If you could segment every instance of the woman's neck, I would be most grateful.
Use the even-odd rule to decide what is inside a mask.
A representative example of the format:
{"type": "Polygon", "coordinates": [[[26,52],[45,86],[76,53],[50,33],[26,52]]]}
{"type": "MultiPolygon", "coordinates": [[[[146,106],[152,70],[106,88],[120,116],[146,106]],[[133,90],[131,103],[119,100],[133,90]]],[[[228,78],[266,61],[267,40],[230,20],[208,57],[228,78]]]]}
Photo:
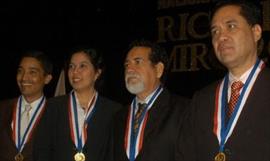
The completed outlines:
{"type": "Polygon", "coordinates": [[[89,103],[95,94],[96,93],[95,89],[88,89],[90,90],[79,91],[75,91],[76,93],[77,98],[79,102],[80,106],[86,110],[88,110],[89,103]]]}

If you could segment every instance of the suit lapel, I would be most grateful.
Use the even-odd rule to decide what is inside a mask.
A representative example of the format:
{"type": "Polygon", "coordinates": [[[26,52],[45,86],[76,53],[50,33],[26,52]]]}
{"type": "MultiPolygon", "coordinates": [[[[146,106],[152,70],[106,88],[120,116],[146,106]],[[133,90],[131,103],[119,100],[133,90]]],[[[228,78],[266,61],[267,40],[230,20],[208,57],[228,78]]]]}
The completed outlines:
{"type": "Polygon", "coordinates": [[[245,103],[243,110],[241,113],[235,130],[238,131],[239,129],[239,131],[243,130],[247,128],[250,128],[250,126],[254,120],[250,119],[253,115],[254,117],[254,113],[257,113],[258,108],[257,108],[255,103],[257,102],[257,97],[261,97],[257,94],[260,94],[263,89],[261,88],[266,88],[261,84],[264,84],[262,77],[264,76],[264,70],[265,72],[264,68],[259,74],[256,81],[255,82],[245,103]]]}
{"type": "Polygon", "coordinates": [[[5,132],[7,136],[7,137],[10,141],[11,143],[14,148],[15,149],[17,150],[15,143],[12,137],[13,133],[11,125],[13,117],[13,111],[14,111],[16,107],[17,99],[13,99],[10,101],[8,101],[7,105],[4,105],[8,107],[4,109],[6,109],[6,111],[5,112],[7,117],[6,117],[7,119],[6,120],[7,122],[3,124],[7,125],[5,132]]]}
{"type": "Polygon", "coordinates": [[[158,97],[151,108],[148,112],[148,119],[146,125],[144,137],[144,142],[147,142],[147,139],[152,137],[151,136],[151,134],[155,131],[153,130],[157,129],[159,125],[160,126],[163,119],[162,120],[162,115],[165,114],[167,109],[168,103],[167,103],[169,99],[169,94],[167,90],[165,88],[160,95],[158,97]]]}

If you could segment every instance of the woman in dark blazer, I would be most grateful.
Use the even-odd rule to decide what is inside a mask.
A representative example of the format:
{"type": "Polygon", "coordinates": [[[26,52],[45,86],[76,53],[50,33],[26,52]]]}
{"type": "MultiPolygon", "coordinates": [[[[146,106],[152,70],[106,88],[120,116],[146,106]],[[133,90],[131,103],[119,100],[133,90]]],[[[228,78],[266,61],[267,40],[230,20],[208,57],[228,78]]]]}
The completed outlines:
{"type": "Polygon", "coordinates": [[[114,115],[116,111],[122,107],[119,104],[101,96],[96,89],[96,84],[102,72],[103,63],[101,55],[91,49],[76,49],[71,55],[68,70],[68,74],[69,82],[73,90],[67,95],[53,98],[48,101],[48,108],[43,119],[40,127],[38,131],[38,135],[39,139],[36,140],[34,153],[35,161],[100,161],[109,159],[107,153],[110,136],[109,133],[114,115]]]}

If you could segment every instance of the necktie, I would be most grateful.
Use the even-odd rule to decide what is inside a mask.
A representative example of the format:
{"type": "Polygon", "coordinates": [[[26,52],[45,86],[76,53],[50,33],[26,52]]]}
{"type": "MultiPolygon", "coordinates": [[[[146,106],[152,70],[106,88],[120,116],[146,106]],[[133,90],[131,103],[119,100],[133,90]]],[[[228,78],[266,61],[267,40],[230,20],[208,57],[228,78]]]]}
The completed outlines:
{"type": "Polygon", "coordinates": [[[240,81],[235,81],[237,82],[233,82],[233,84],[231,86],[231,95],[230,100],[228,106],[228,117],[230,118],[232,114],[234,111],[234,109],[240,95],[240,91],[243,86],[243,83],[240,81]]]}
{"type": "Polygon", "coordinates": [[[137,133],[139,126],[139,121],[142,114],[146,106],[146,104],[144,103],[138,103],[138,109],[135,115],[134,122],[134,130],[133,128],[134,133],[137,133]]]}
{"type": "Polygon", "coordinates": [[[25,107],[24,111],[22,112],[21,121],[21,137],[23,136],[28,125],[30,120],[30,112],[32,108],[30,104],[26,104],[25,107]]]}

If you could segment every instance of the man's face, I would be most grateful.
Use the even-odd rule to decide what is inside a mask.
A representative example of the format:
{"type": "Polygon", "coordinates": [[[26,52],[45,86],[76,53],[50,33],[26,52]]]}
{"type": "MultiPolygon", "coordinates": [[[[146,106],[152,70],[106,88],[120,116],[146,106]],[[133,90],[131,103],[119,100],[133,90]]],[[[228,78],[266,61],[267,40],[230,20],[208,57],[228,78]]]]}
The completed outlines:
{"type": "Polygon", "coordinates": [[[248,68],[256,62],[257,56],[257,42],[261,36],[261,29],[259,25],[252,26],[248,24],[246,20],[240,13],[240,7],[232,5],[228,5],[221,8],[215,13],[211,22],[211,26],[212,42],[216,55],[219,61],[230,70],[236,68],[248,68]]]}
{"type": "Polygon", "coordinates": [[[40,63],[37,59],[30,57],[24,57],[21,61],[17,70],[17,74],[16,79],[17,77],[17,83],[21,93],[28,101],[37,99],[38,98],[43,95],[43,89],[44,85],[49,83],[51,79],[51,75],[45,75],[45,72],[40,63]]]}
{"type": "Polygon", "coordinates": [[[151,49],[146,47],[133,47],[128,53],[125,62],[125,80],[126,86],[130,93],[135,94],[147,94],[157,87],[156,86],[160,83],[160,79],[161,75],[158,69],[157,65],[153,65],[149,59],[149,55],[151,51],[151,49]]]}

